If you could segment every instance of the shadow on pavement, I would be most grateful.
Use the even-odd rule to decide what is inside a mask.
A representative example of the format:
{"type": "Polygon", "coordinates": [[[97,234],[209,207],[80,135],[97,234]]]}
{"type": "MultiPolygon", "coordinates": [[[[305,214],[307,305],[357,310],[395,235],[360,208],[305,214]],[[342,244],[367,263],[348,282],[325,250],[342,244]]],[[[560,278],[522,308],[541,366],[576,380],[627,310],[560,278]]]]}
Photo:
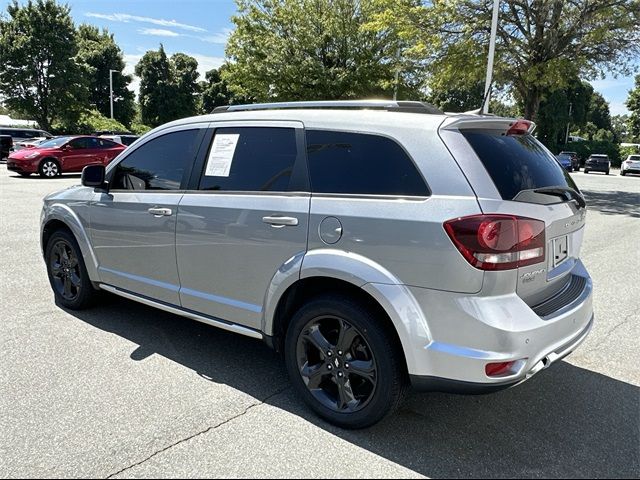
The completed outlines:
{"type": "Polygon", "coordinates": [[[598,211],[607,214],[612,214],[626,215],[640,219],[640,193],[636,193],[621,191],[596,191],[582,190],[586,200],[588,209],[598,211]]]}
{"type": "MultiPolygon", "coordinates": [[[[561,361],[524,384],[513,389],[485,396],[461,396],[442,394],[412,394],[400,412],[370,429],[359,431],[344,431],[317,419],[290,391],[271,398],[267,403],[302,417],[337,436],[398,464],[430,477],[590,477],[637,478],[640,474],[640,388],[561,361]]],[[[116,297],[108,295],[100,309],[69,313],[95,327],[118,335],[139,345],[130,355],[132,361],[140,361],[152,355],[160,355],[181,364],[213,382],[231,386],[261,400],[282,389],[288,382],[282,360],[261,342],[223,331],[116,297]]]]}

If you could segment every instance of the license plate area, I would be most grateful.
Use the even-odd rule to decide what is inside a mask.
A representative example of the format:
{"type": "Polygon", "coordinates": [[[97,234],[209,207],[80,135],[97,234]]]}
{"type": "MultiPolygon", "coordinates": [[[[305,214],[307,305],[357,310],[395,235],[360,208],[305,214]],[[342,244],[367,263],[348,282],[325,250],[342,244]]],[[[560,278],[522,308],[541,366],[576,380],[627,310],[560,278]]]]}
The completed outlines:
{"type": "Polygon", "coordinates": [[[559,237],[552,239],[552,247],[553,251],[552,264],[554,268],[558,266],[564,262],[569,258],[568,245],[568,235],[559,237]]]}

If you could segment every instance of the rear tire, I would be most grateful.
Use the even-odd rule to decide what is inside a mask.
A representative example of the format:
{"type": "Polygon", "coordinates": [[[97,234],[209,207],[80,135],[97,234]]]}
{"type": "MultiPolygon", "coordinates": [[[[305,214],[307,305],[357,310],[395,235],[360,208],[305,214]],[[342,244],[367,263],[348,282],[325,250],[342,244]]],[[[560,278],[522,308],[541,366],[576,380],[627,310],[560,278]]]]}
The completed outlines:
{"type": "Polygon", "coordinates": [[[41,161],[38,171],[41,177],[46,178],[54,178],[62,173],[59,164],[55,159],[48,158],[41,161]]]}
{"type": "Polygon", "coordinates": [[[627,174],[623,171],[621,171],[620,174],[621,176],[625,176],[627,174]]]}
{"type": "Polygon", "coordinates": [[[406,395],[408,384],[403,355],[400,347],[390,340],[393,336],[375,310],[349,297],[334,294],[316,297],[300,308],[294,315],[287,332],[285,343],[285,361],[290,378],[295,390],[315,413],[327,421],[343,428],[352,429],[366,428],[378,422],[397,409],[406,395]]]}
{"type": "Polygon", "coordinates": [[[589,170],[588,169],[584,169],[584,174],[588,174],[589,172],[589,170]]]}
{"type": "Polygon", "coordinates": [[[57,303],[71,310],[79,310],[89,307],[96,300],[98,293],[93,287],[88,275],[79,245],[73,235],[65,230],[58,230],[53,233],[46,244],[45,257],[48,277],[57,303]]]}
{"type": "Polygon", "coordinates": [[[608,174],[610,173],[608,169],[606,172],[606,175],[610,175],[608,174]]]}

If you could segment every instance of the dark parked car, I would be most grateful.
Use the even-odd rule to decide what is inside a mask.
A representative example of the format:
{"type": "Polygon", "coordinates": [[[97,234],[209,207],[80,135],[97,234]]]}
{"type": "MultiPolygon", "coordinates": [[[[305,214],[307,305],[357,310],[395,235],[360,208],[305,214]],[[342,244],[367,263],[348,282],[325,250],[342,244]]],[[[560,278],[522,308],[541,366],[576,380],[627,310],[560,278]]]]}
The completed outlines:
{"type": "Polygon", "coordinates": [[[23,176],[28,176],[33,173],[38,173],[43,177],[54,177],[62,173],[79,172],[87,165],[99,164],[106,165],[125,149],[125,146],[109,140],[90,136],[67,136],[49,140],[33,148],[27,148],[11,153],[7,162],[8,170],[14,171],[23,176]]]}
{"type": "Polygon", "coordinates": [[[571,160],[572,168],[575,172],[580,170],[580,160],[578,156],[577,152],[567,151],[563,151],[558,155],[566,155],[570,156],[571,160]]]}
{"type": "Polygon", "coordinates": [[[11,135],[0,135],[0,159],[4,160],[8,157],[10,153],[13,146],[13,141],[11,135]]]}
{"type": "Polygon", "coordinates": [[[591,154],[585,163],[584,172],[586,174],[592,171],[602,172],[609,175],[610,171],[611,163],[608,155],[602,154],[591,154]]]}

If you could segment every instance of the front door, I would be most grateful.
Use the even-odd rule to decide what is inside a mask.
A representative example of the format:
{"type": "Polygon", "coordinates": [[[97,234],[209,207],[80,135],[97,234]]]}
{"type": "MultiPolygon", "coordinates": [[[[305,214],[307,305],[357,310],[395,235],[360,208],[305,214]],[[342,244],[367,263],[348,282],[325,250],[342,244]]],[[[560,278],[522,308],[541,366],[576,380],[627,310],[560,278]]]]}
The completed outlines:
{"type": "Polygon", "coordinates": [[[215,134],[207,137],[207,154],[194,170],[189,191],[185,192],[179,204],[176,237],[176,251],[181,284],[180,296],[183,307],[251,328],[260,329],[265,295],[275,274],[288,266],[299,267],[292,259],[306,252],[310,197],[304,163],[302,124],[297,122],[267,122],[253,123],[249,127],[246,122],[241,126],[230,124],[216,124],[215,134]]]}
{"type": "Polygon", "coordinates": [[[61,163],[61,168],[63,172],[76,172],[82,170],[83,167],[89,163],[94,151],[89,145],[90,139],[89,137],[79,137],[70,141],[62,148],[61,163]]]}
{"type": "Polygon", "coordinates": [[[141,295],[175,305],[180,305],[178,272],[176,267],[175,238],[177,211],[183,192],[183,182],[189,175],[208,124],[200,124],[186,129],[163,132],[131,151],[109,170],[107,175],[110,186],[109,193],[96,193],[90,208],[92,241],[99,265],[99,274],[101,282],[141,295]]]}

